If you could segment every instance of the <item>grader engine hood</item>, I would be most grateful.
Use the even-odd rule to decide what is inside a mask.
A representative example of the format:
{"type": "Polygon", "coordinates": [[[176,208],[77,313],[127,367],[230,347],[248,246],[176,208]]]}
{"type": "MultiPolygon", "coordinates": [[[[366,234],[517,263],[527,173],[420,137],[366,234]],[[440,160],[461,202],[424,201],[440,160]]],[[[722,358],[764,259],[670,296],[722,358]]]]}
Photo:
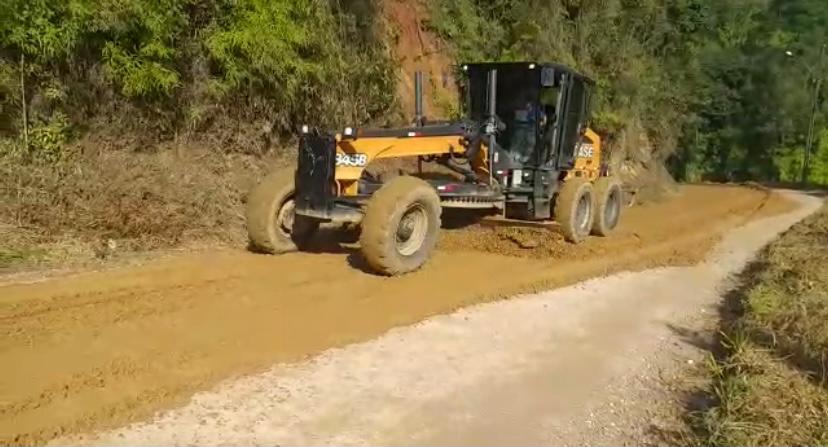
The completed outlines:
{"type": "Polygon", "coordinates": [[[385,158],[421,157],[456,156],[466,155],[468,128],[467,123],[448,123],[397,129],[346,128],[343,133],[335,135],[315,129],[304,128],[299,143],[295,176],[295,205],[297,214],[318,219],[340,222],[358,222],[361,216],[361,203],[382,184],[367,180],[363,177],[366,167],[374,161],[385,158]]]}

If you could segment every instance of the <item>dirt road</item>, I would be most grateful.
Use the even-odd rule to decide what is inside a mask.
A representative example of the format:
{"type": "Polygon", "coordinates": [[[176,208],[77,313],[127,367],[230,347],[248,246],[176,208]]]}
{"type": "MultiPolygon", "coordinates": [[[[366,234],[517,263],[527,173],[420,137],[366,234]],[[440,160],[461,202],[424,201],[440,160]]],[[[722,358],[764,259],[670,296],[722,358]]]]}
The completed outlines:
{"type": "MultiPolygon", "coordinates": [[[[274,257],[238,252],[207,253],[159,261],[154,264],[104,272],[93,272],[28,284],[0,285],[0,365],[0,443],[40,443],[62,435],[111,428],[150,417],[157,410],[186,403],[190,396],[225,379],[266,370],[274,364],[296,362],[328,349],[372,339],[395,327],[408,325],[464,307],[521,292],[543,290],[615,271],[667,265],[684,265],[701,260],[723,232],[753,219],[792,210],[793,204],[780,196],[749,188],[695,186],[683,188],[681,195],[667,202],[629,209],[618,234],[609,239],[592,239],[579,247],[561,243],[558,235],[542,229],[476,227],[446,232],[438,255],[424,270],[402,278],[381,278],[362,271],[351,246],[325,247],[324,252],[274,257]]],[[[321,422],[335,428],[341,414],[321,422]]],[[[425,343],[423,350],[440,350],[442,345],[425,343]]],[[[348,386],[343,386],[337,402],[349,396],[348,386]]],[[[514,325],[516,320],[504,317],[498,325],[514,325]]],[[[474,380],[475,374],[463,374],[464,380],[474,380]]]]}
{"type": "Polygon", "coordinates": [[[687,368],[687,359],[701,360],[688,349],[694,344],[693,329],[706,312],[715,320],[715,304],[721,302],[722,282],[776,234],[821,205],[821,200],[801,196],[804,207],[795,212],[756,221],[730,232],[705,263],[696,266],[653,269],[637,273],[624,273],[552,291],[471,307],[404,328],[395,329],[377,339],[327,352],[305,363],[276,366],[268,372],[225,383],[213,391],[198,394],[186,407],[163,414],[148,423],[141,423],[95,437],[69,441],[108,445],[593,445],[638,445],[659,440],[647,437],[648,428],[659,425],[657,405],[665,399],[659,374],[677,366],[687,368]]]}

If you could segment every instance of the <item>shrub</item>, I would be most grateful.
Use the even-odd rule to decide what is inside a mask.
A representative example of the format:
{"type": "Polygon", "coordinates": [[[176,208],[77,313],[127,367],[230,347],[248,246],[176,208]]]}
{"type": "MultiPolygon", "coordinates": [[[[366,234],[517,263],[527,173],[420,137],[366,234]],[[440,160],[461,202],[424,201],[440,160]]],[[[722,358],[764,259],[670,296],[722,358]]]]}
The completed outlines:
{"type": "Polygon", "coordinates": [[[208,153],[180,157],[171,152],[137,154],[118,151],[84,153],[55,162],[23,162],[18,158],[10,156],[0,157],[0,172],[4,179],[4,186],[0,193],[0,221],[36,231],[41,241],[46,241],[67,235],[91,242],[112,239],[135,249],[174,247],[188,241],[199,239],[223,240],[243,244],[243,223],[239,210],[248,185],[237,181],[236,171],[254,179],[261,165],[208,153]]]}

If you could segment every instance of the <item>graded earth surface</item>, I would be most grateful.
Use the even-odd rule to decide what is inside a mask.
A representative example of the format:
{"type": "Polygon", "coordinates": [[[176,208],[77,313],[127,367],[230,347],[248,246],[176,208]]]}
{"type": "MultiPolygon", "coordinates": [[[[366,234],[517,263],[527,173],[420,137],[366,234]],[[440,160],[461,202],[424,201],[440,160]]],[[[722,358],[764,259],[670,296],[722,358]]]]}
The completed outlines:
{"type": "Polygon", "coordinates": [[[493,221],[443,231],[437,255],[420,271],[400,278],[384,278],[366,272],[352,243],[324,240],[311,252],[269,257],[240,251],[199,252],[131,266],[37,278],[0,277],[0,439],[1,443],[100,442],[107,444],[229,443],[300,444],[418,443],[423,444],[582,442],[594,392],[608,396],[625,382],[660,347],[668,320],[716,300],[719,283],[773,236],[815,208],[816,199],[750,187],[687,185],[664,201],[624,209],[620,229],[610,238],[592,238],[577,246],[565,243],[553,226],[509,226],[493,221]],[[588,278],[610,277],[566,287],[588,278]]]}

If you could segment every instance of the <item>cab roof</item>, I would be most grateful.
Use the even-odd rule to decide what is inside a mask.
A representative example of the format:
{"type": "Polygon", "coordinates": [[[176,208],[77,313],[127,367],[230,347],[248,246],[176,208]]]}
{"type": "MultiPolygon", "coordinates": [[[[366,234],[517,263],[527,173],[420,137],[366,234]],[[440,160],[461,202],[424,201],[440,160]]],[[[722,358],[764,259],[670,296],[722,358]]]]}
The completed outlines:
{"type": "Polygon", "coordinates": [[[595,84],[594,80],[567,66],[562,64],[554,63],[530,61],[520,61],[518,62],[472,62],[460,64],[460,67],[464,67],[487,70],[492,69],[518,69],[522,68],[524,69],[549,68],[570,74],[590,85],[595,84]]]}

